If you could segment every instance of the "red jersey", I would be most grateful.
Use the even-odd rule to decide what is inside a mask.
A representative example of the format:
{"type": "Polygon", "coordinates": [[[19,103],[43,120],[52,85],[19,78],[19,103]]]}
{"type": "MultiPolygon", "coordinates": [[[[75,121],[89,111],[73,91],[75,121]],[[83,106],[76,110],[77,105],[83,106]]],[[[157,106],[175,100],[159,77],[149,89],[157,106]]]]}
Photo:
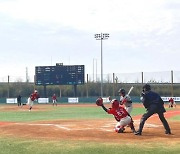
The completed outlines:
{"type": "Polygon", "coordinates": [[[174,102],[173,98],[171,98],[170,97],[169,102],[173,104],[174,102]]]}
{"type": "Polygon", "coordinates": [[[120,107],[116,109],[112,108],[109,108],[107,111],[108,114],[113,114],[115,119],[118,121],[119,121],[123,118],[129,115],[128,114],[128,113],[123,107],[119,106],[120,107]]]}
{"type": "Polygon", "coordinates": [[[38,93],[32,93],[31,96],[31,100],[33,101],[39,98],[39,97],[38,93]]]}
{"type": "Polygon", "coordinates": [[[57,100],[56,95],[53,95],[52,98],[53,100],[57,100]]]}

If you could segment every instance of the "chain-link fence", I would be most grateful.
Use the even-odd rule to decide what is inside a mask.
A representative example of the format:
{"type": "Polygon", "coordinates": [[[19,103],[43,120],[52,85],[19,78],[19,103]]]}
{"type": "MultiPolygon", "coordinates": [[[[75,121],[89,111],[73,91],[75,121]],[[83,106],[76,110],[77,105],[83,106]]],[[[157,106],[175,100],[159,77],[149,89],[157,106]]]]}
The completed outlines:
{"type": "MultiPolygon", "coordinates": [[[[114,83],[112,82],[119,83],[180,83],[180,71],[164,71],[160,72],[144,72],[126,73],[119,73],[107,74],[103,74],[103,83],[114,83]]],[[[86,81],[93,82],[101,82],[101,75],[99,74],[88,74],[88,80],[86,76],[86,81]]]]}
{"type": "MultiPolygon", "coordinates": [[[[162,71],[160,72],[143,72],[125,73],[121,73],[103,74],[103,83],[114,83],[112,82],[119,83],[180,83],[180,71],[162,71]]],[[[9,76],[9,82],[34,82],[34,78],[32,77],[18,76],[9,76]]],[[[92,82],[101,82],[101,74],[86,74],[85,77],[85,81],[92,82]]],[[[6,76],[0,77],[0,82],[8,82],[8,75],[6,76]]]]}

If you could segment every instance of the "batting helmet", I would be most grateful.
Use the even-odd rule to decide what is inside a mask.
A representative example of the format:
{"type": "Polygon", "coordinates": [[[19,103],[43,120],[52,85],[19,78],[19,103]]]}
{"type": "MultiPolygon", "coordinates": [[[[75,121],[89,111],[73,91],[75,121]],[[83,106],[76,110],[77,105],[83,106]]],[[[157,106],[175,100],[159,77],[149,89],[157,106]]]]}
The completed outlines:
{"type": "Polygon", "coordinates": [[[114,98],[111,102],[112,104],[112,108],[117,109],[119,106],[119,101],[115,99],[114,98]]]}
{"type": "Polygon", "coordinates": [[[117,91],[123,95],[127,94],[126,93],[125,89],[119,89],[119,91],[117,91]]]}
{"type": "Polygon", "coordinates": [[[143,87],[143,90],[146,91],[150,91],[151,90],[151,86],[149,84],[145,84],[143,87]]]}

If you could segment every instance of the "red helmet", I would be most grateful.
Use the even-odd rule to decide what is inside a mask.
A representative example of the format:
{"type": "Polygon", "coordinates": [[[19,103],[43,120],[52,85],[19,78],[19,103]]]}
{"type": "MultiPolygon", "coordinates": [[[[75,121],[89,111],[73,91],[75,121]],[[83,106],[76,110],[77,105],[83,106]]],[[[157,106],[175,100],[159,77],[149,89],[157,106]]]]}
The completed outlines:
{"type": "Polygon", "coordinates": [[[112,108],[116,109],[119,108],[119,101],[115,99],[114,98],[111,102],[112,104],[112,108]]]}

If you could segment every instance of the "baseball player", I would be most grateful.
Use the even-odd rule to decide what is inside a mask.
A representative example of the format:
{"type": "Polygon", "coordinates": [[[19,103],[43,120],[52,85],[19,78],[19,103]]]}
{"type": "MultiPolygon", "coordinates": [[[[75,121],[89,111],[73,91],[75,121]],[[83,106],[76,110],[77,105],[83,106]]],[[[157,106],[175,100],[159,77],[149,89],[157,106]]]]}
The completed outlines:
{"type": "Polygon", "coordinates": [[[143,128],[146,120],[154,114],[157,113],[165,129],[165,134],[171,134],[171,131],[169,125],[164,116],[164,112],[166,112],[165,108],[164,107],[164,103],[160,96],[156,93],[152,91],[151,90],[151,86],[149,84],[145,84],[143,87],[142,98],[142,102],[144,106],[147,110],[146,113],[143,114],[141,118],[138,131],[134,134],[137,135],[141,135],[142,133],[143,128]]]}
{"type": "Polygon", "coordinates": [[[132,103],[131,97],[128,95],[126,95],[126,91],[123,89],[119,89],[119,92],[118,90],[120,97],[120,105],[124,105],[125,107],[125,108],[129,114],[130,114],[133,108],[132,103]]]}
{"type": "Polygon", "coordinates": [[[125,129],[123,128],[128,125],[129,125],[132,131],[135,132],[135,130],[132,118],[131,117],[128,112],[124,109],[125,108],[119,105],[119,101],[115,99],[114,98],[111,102],[112,108],[107,109],[104,105],[103,103],[103,99],[101,97],[97,99],[96,102],[97,105],[102,107],[106,113],[107,112],[109,114],[113,114],[115,119],[116,119],[117,123],[115,127],[115,131],[118,133],[123,133],[125,129]]]}
{"type": "Polygon", "coordinates": [[[39,96],[38,92],[36,89],[30,96],[28,99],[27,105],[29,105],[29,111],[33,110],[32,109],[32,105],[33,106],[35,100],[38,100],[39,96]]]}
{"type": "Polygon", "coordinates": [[[17,97],[18,106],[21,106],[22,107],[21,97],[20,93],[17,97]]]}
{"type": "Polygon", "coordinates": [[[173,98],[171,97],[169,100],[169,108],[177,107],[176,106],[176,104],[173,98]]]}
{"type": "Polygon", "coordinates": [[[57,98],[55,94],[54,93],[52,97],[53,105],[54,107],[55,103],[57,107],[57,98]]]}

